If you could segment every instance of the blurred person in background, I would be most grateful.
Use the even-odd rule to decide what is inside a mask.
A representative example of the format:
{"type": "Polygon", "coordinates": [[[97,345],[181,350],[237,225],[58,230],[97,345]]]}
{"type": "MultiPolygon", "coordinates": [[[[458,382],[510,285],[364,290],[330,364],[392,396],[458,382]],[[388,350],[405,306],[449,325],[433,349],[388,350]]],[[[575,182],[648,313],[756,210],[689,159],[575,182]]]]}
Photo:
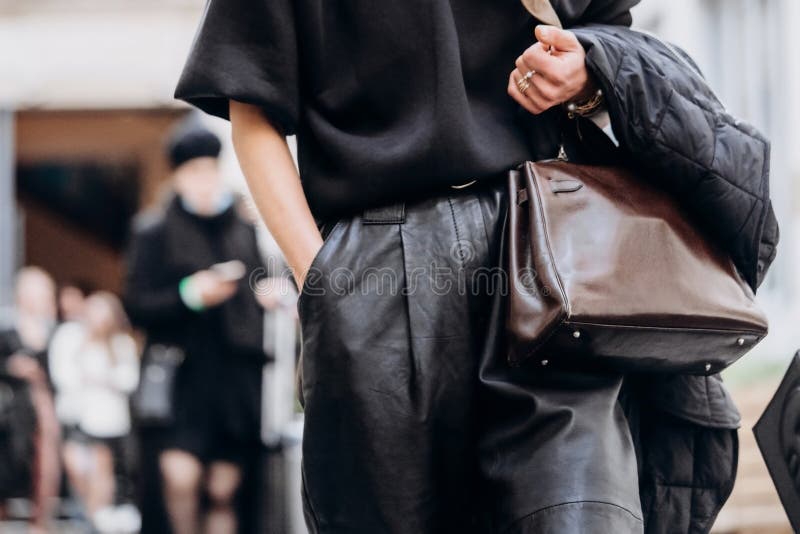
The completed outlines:
{"type": "Polygon", "coordinates": [[[128,397],[135,390],[139,377],[138,349],[132,336],[129,322],[118,298],[108,292],[98,292],[88,296],[78,319],[62,324],[55,333],[49,352],[49,363],[51,375],[56,391],[56,406],[58,417],[65,429],[63,452],[64,465],[70,483],[81,500],[94,527],[101,532],[120,531],[120,514],[130,514],[127,507],[114,507],[116,486],[115,475],[115,460],[121,449],[121,440],[130,432],[131,422],[128,397]]]}
{"type": "MultiPolygon", "coordinates": [[[[159,462],[167,511],[174,534],[195,534],[204,528],[213,533],[235,532],[237,523],[233,502],[244,475],[254,463],[259,446],[261,379],[265,356],[263,348],[263,312],[248,282],[248,275],[262,266],[254,227],[240,218],[233,194],[224,183],[218,165],[221,143],[213,133],[188,120],[173,135],[168,146],[175,193],[163,213],[142,215],[137,221],[130,244],[125,302],[133,322],[147,333],[142,389],[148,385],[147,362],[163,349],[185,355],[175,373],[164,426],[147,432],[158,441],[159,462]],[[201,511],[201,494],[208,496],[208,514],[201,511]]],[[[148,513],[143,510],[144,532],[152,532],[159,527],[149,522],[148,513]]],[[[152,492],[158,489],[148,485],[152,480],[143,481],[152,492]]],[[[149,445],[143,442],[143,457],[149,445]]]]}
{"type": "Polygon", "coordinates": [[[65,322],[79,320],[82,315],[87,296],[92,292],[89,289],[89,285],[80,281],[71,281],[61,286],[58,291],[58,308],[60,321],[65,322]]]}
{"type": "Polygon", "coordinates": [[[5,370],[11,375],[24,380],[28,383],[32,402],[36,414],[35,443],[35,458],[31,458],[34,474],[30,532],[46,532],[52,517],[53,508],[57,497],[60,477],[59,449],[60,431],[54,409],[52,393],[46,369],[46,352],[57,321],[56,286],[50,275],[39,267],[24,267],[17,275],[15,287],[15,319],[13,328],[0,332],[0,363],[4,362],[5,370]]]}
{"type": "Polygon", "coordinates": [[[34,459],[36,455],[36,438],[37,418],[28,381],[10,375],[5,366],[5,357],[9,354],[8,347],[0,346],[0,521],[7,520],[13,511],[7,504],[9,499],[31,497],[34,484],[34,459]]]}

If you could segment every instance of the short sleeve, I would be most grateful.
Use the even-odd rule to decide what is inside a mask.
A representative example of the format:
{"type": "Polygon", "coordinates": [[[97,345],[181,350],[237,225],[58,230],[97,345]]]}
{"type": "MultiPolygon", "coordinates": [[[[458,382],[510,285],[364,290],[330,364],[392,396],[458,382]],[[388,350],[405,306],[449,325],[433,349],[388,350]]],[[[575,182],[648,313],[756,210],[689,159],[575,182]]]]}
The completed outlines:
{"type": "Polygon", "coordinates": [[[229,119],[229,99],[260,106],[268,117],[289,136],[295,132],[299,110],[298,67],[298,56],[293,0],[209,0],[174,96],[191,104],[208,113],[225,119],[229,119]]]}

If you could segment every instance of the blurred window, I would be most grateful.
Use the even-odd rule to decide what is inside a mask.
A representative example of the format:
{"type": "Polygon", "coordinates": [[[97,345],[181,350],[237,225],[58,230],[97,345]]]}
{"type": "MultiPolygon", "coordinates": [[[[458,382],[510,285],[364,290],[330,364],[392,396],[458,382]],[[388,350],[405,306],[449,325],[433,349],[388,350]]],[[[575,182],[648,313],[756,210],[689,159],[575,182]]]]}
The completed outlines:
{"type": "Polygon", "coordinates": [[[774,131],[775,107],[781,101],[773,97],[780,84],[781,61],[785,56],[777,52],[781,50],[780,0],[704,0],[708,32],[705,32],[711,59],[705,73],[725,104],[732,113],[752,123],[769,134],[774,131]]]}
{"type": "Polygon", "coordinates": [[[776,292],[787,299],[792,292],[787,290],[790,279],[795,278],[787,253],[792,245],[790,225],[785,224],[791,209],[790,200],[792,196],[791,174],[789,158],[794,149],[787,142],[787,128],[791,128],[793,119],[787,116],[788,108],[785,103],[793,98],[787,83],[788,62],[797,61],[793,51],[787,52],[784,17],[788,16],[785,2],[781,0],[702,0],[705,17],[705,37],[709,54],[705,73],[711,85],[731,113],[756,126],[771,140],[772,150],[771,167],[771,188],[773,205],[782,223],[782,252],[760,292],[776,292]]]}
{"type": "Polygon", "coordinates": [[[46,161],[20,164],[16,169],[19,194],[42,205],[118,250],[124,243],[131,218],[137,210],[139,167],[134,161],[128,163],[85,161],[46,161]]]}

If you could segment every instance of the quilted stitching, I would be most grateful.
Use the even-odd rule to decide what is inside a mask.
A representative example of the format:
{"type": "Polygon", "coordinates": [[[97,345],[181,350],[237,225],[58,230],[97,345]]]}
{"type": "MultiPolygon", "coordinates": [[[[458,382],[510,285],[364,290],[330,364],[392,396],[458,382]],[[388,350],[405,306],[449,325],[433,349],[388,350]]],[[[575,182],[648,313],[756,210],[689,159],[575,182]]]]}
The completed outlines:
{"type": "Polygon", "coordinates": [[[619,26],[593,25],[573,29],[587,51],[587,64],[603,88],[615,134],[637,164],[652,173],[652,179],[681,199],[689,212],[730,254],[746,281],[755,290],[773,257],[777,238],[777,227],[769,201],[769,143],[755,128],[731,116],[707,85],[702,75],[688,56],[650,35],[619,26]]]}

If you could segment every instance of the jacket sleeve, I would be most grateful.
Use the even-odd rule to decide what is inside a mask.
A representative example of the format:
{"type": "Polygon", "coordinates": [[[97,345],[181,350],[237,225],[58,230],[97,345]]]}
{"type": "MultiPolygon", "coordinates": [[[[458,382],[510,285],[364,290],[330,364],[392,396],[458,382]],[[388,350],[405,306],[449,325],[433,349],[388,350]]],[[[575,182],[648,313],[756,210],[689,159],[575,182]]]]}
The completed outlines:
{"type": "Polygon", "coordinates": [[[777,224],[769,201],[769,143],[755,128],[731,116],[716,97],[690,58],[684,53],[654,37],[625,27],[601,24],[572,28],[587,51],[587,66],[603,89],[615,135],[635,166],[647,177],[677,196],[687,211],[710,236],[729,253],[746,282],[755,290],[775,255],[778,236],[777,224]]]}
{"type": "Polygon", "coordinates": [[[190,313],[179,294],[179,280],[172,280],[164,276],[164,236],[159,226],[135,229],[127,253],[127,275],[123,296],[125,307],[133,323],[141,327],[146,328],[176,321],[190,313]]]}

